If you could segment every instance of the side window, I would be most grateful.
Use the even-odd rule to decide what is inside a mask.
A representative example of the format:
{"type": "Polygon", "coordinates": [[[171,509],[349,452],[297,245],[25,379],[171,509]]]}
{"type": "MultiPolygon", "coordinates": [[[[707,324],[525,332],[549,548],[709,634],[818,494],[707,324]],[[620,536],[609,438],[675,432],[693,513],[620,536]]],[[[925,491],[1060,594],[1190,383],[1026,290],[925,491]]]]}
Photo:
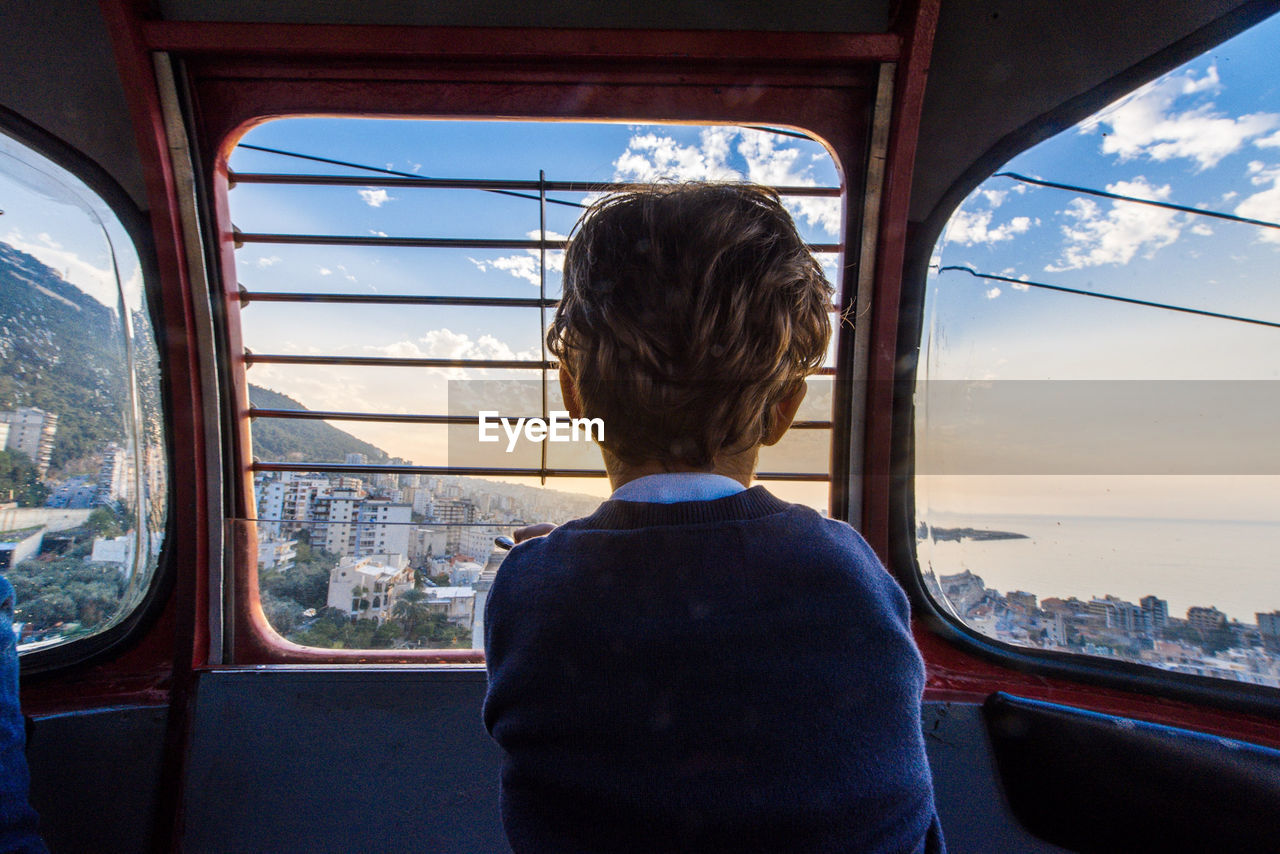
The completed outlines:
{"type": "MultiPolygon", "coordinates": [[[[255,536],[260,597],[267,620],[283,638],[314,648],[481,648],[484,595],[505,553],[494,549],[494,538],[527,523],[564,521],[591,513],[609,493],[598,448],[581,432],[562,426],[570,441],[531,441],[527,429],[511,440],[499,419],[547,419],[565,409],[544,334],[560,294],[563,247],[586,204],[616,184],[664,180],[749,180],[775,186],[838,288],[842,197],[838,168],[824,145],[795,131],[719,126],[293,118],[261,124],[245,135],[231,157],[230,211],[237,230],[236,277],[243,291],[238,321],[246,349],[254,476],[255,536]]],[[[761,455],[760,478],[780,496],[828,510],[833,356],[812,383],[793,432],[761,455]]]]}
{"type": "Polygon", "coordinates": [[[976,189],[954,214],[937,245],[928,282],[920,367],[915,393],[917,420],[915,471],[917,554],[925,586],[940,609],[971,630],[1011,646],[1142,664],[1177,673],[1280,688],[1280,580],[1273,557],[1280,544],[1280,459],[1274,437],[1280,422],[1280,296],[1274,273],[1280,261],[1280,97],[1274,61],[1280,18],[1274,18],[1118,100],[1080,124],[1020,155],[976,189]]]}
{"type": "Polygon", "coordinates": [[[141,603],[153,580],[164,536],[167,499],[167,462],[160,405],[158,352],[144,295],[143,269],[130,238],[109,206],[74,175],[18,141],[0,134],[0,405],[0,570],[16,592],[14,628],[20,653],[64,644],[105,631],[123,620],[141,603]]]}

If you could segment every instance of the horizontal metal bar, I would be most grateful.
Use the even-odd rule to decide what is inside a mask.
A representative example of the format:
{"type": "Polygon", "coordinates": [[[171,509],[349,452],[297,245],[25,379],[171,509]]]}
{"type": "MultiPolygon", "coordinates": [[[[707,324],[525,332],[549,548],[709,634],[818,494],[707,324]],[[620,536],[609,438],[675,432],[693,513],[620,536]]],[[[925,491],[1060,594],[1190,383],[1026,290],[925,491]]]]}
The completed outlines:
{"type": "Polygon", "coordinates": [[[480,417],[468,415],[415,415],[388,413],[367,413],[332,411],[294,410],[264,409],[251,406],[246,414],[249,418],[356,421],[361,422],[427,424],[478,424],[480,417]]]}
{"type": "Polygon", "coordinates": [[[374,524],[381,526],[396,526],[415,527],[424,526],[448,528],[467,527],[475,528],[480,527],[486,528],[523,527],[513,523],[494,521],[472,522],[443,522],[439,521],[407,522],[399,522],[379,520],[377,522],[361,521],[357,518],[346,520],[282,518],[249,517],[234,517],[229,520],[236,522],[273,523],[282,523],[306,527],[315,527],[345,525],[352,527],[367,527],[374,524]]]}
{"type": "Polygon", "coordinates": [[[311,356],[275,354],[256,354],[246,351],[244,358],[246,365],[265,364],[372,366],[383,367],[464,368],[491,369],[555,369],[559,364],[552,361],[528,360],[496,360],[417,358],[367,357],[311,356]]]}
{"type": "Polygon", "coordinates": [[[327,245],[413,247],[422,248],[458,248],[503,250],[510,249],[564,249],[568,242],[564,240],[513,239],[491,238],[449,238],[391,237],[348,235],[322,235],[263,233],[244,232],[235,234],[235,240],[239,243],[258,243],[296,245],[327,245]]]}
{"type": "Polygon", "coordinates": [[[300,463],[271,461],[253,463],[249,469],[254,472],[312,472],[320,474],[410,474],[472,476],[522,476],[537,477],[543,474],[549,477],[606,477],[604,469],[544,469],[535,468],[421,466],[363,465],[336,463],[300,463]]]}
{"type": "MultiPolygon", "coordinates": [[[[559,305],[559,299],[532,297],[527,298],[456,296],[412,295],[300,292],[279,292],[251,291],[242,287],[239,293],[240,303],[245,304],[254,302],[287,303],[383,304],[398,305],[455,306],[484,306],[522,308],[549,307],[553,308],[559,305]]],[[[828,309],[835,312],[836,306],[828,304],[828,309]]]]}
{"type": "MultiPolygon", "coordinates": [[[[417,474],[451,476],[604,477],[608,474],[602,469],[555,469],[496,467],[466,467],[358,464],[333,463],[299,463],[271,461],[267,462],[255,462],[249,467],[252,472],[310,472],[320,474],[417,474]]],[[[758,472],[754,475],[757,480],[817,482],[830,481],[830,475],[826,473],[758,472]]]]}
{"type": "MultiPolygon", "coordinates": [[[[538,249],[561,250],[567,246],[568,240],[509,239],[499,238],[440,238],[345,235],[321,235],[242,232],[235,235],[237,243],[253,243],[295,245],[385,246],[392,247],[485,249],[492,250],[521,249],[538,249]]],[[[830,253],[843,251],[843,244],[835,243],[808,244],[809,251],[817,253],[830,253]]]]}
{"type": "Polygon", "coordinates": [[[276,303],[323,303],[356,304],[420,305],[431,306],[487,306],[523,308],[556,307],[558,299],[490,297],[365,294],[337,293],[332,294],[309,292],[290,293],[284,292],[260,292],[240,290],[240,300],[242,304],[255,302],[276,303]]]}
{"type": "MultiPolygon", "coordinates": [[[[246,366],[257,364],[330,365],[393,367],[458,368],[493,369],[558,369],[558,362],[533,360],[495,360],[416,358],[319,356],[275,354],[257,354],[247,351],[244,356],[246,366]]],[[[814,373],[819,376],[835,376],[835,367],[823,367],[814,373]]]]}
{"type": "MultiPolygon", "coordinates": [[[[243,184],[381,187],[489,190],[514,190],[536,193],[545,188],[546,192],[604,193],[619,191],[635,187],[635,182],[546,181],[544,185],[535,180],[459,179],[381,175],[355,176],[312,174],[252,173],[232,173],[229,177],[234,183],[243,184]]],[[[840,187],[800,186],[777,186],[771,188],[781,196],[840,197],[844,190],[840,187]]]]}
{"type": "MultiPolygon", "coordinates": [[[[408,414],[305,410],[288,410],[260,408],[251,406],[247,412],[248,418],[314,420],[326,420],[391,423],[432,424],[439,425],[456,424],[479,425],[479,415],[412,415],[408,414]]],[[[790,429],[831,429],[831,421],[811,420],[793,422],[790,429]]],[[[529,418],[535,416],[523,416],[529,418]]]]}

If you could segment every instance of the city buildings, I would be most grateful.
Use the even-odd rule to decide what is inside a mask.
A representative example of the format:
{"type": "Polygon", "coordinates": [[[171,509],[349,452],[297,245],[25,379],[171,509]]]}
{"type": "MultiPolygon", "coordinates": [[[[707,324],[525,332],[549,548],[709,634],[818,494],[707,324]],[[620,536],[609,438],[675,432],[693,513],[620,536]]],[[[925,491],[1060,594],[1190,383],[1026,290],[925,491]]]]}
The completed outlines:
{"type": "Polygon", "coordinates": [[[36,466],[39,477],[43,478],[48,470],[56,433],[58,418],[57,414],[49,413],[37,408],[21,408],[14,410],[0,411],[0,423],[7,424],[7,432],[4,442],[5,449],[18,451],[29,457],[36,466]]]}
{"type": "Polygon", "coordinates": [[[1034,595],[1021,590],[1004,594],[986,587],[981,577],[967,571],[938,577],[926,572],[924,582],[931,595],[966,625],[994,639],[1019,646],[1072,652],[1138,662],[1172,672],[1280,687],[1280,611],[1256,614],[1257,626],[1233,620],[1214,606],[1191,606],[1185,620],[1168,617],[1168,601],[1151,594],[1140,598],[1138,606],[1110,593],[1089,599],[1044,597],[1036,608],[1034,595]]]}

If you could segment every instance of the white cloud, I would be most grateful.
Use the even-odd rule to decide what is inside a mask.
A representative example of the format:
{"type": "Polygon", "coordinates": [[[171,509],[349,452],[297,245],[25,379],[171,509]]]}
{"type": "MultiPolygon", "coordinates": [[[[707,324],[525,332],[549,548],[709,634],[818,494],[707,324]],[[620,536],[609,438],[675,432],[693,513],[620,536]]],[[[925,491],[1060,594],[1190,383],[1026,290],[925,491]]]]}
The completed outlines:
{"type": "Polygon", "coordinates": [[[1191,233],[1201,236],[1210,236],[1214,233],[1212,228],[1203,223],[1197,223],[1190,227],[1191,233]]]}
{"type": "Polygon", "coordinates": [[[740,180],[742,175],[726,163],[730,148],[730,142],[737,132],[735,128],[713,127],[701,132],[701,146],[681,145],[669,136],[661,136],[651,131],[632,136],[625,150],[614,163],[616,181],[652,182],[663,181],[715,180],[726,181],[740,180]]]}
{"type": "MultiPolygon", "coordinates": [[[[539,266],[540,253],[539,249],[526,249],[524,253],[485,260],[479,260],[471,257],[467,259],[482,272],[494,269],[510,273],[514,277],[522,279],[537,287],[540,283],[539,266]]],[[[548,270],[563,272],[564,256],[563,250],[546,250],[546,261],[548,270]]],[[[546,234],[548,240],[558,241],[567,239],[566,235],[548,230],[546,234]]],[[[539,239],[540,230],[531,230],[525,235],[530,239],[539,239]]]]}
{"type": "Polygon", "coordinates": [[[370,229],[369,231],[371,235],[379,237],[387,237],[388,235],[386,232],[374,229],[370,229]]]}
{"type": "Polygon", "coordinates": [[[1185,158],[1195,160],[1201,170],[1213,167],[1224,157],[1238,150],[1249,140],[1280,126],[1280,115],[1269,113],[1252,113],[1233,118],[1216,111],[1211,101],[1180,111],[1174,108],[1179,99],[1204,93],[1217,94],[1221,88],[1216,66],[1212,66],[1197,80],[1194,70],[1165,77],[1144,86],[1117,102],[1098,116],[1087,120],[1080,125],[1080,133],[1093,133],[1105,124],[1110,130],[1103,135],[1101,150],[1104,154],[1116,154],[1122,161],[1144,156],[1157,161],[1185,158]]]}
{"type": "MultiPolygon", "coordinates": [[[[735,127],[712,127],[702,130],[698,145],[682,145],[671,137],[649,131],[632,136],[625,151],[615,162],[614,180],[624,182],[686,181],[696,180],[721,181],[748,181],[776,186],[818,186],[811,174],[812,162],[800,165],[801,150],[779,142],[777,134],[735,127]],[[734,150],[744,159],[746,168],[745,173],[728,164],[734,150]]],[[[839,198],[792,197],[784,200],[785,206],[797,217],[831,235],[838,235],[841,222],[841,207],[839,198]]]]}
{"type": "MultiPolygon", "coordinates": [[[[1063,213],[1076,221],[1061,228],[1066,240],[1060,260],[1055,264],[1046,265],[1045,270],[1052,272],[1111,264],[1125,265],[1141,250],[1146,258],[1178,239],[1182,225],[1173,211],[1125,202],[1114,202],[1105,214],[1094,200],[1075,198],[1063,213]]],[[[1155,200],[1167,199],[1171,189],[1169,185],[1156,187],[1148,183],[1141,175],[1130,181],[1119,181],[1106,186],[1111,193],[1155,200]]]]}
{"type": "MultiPolygon", "coordinates": [[[[364,352],[394,358],[419,358],[497,360],[537,360],[541,358],[541,351],[535,347],[525,350],[517,351],[506,342],[492,335],[487,334],[472,338],[469,334],[456,332],[446,328],[430,330],[418,339],[399,341],[388,345],[363,347],[364,352]]],[[[474,378],[474,370],[457,368],[433,368],[429,371],[454,379],[474,378]]]]}
{"type": "Polygon", "coordinates": [[[1271,148],[1280,147],[1280,130],[1267,136],[1254,140],[1254,145],[1260,148],[1271,148]]]}
{"type": "Polygon", "coordinates": [[[266,268],[274,265],[280,263],[282,259],[278,256],[271,256],[267,257],[261,257],[256,260],[256,265],[261,268],[266,268]]]}
{"type": "Polygon", "coordinates": [[[395,197],[391,197],[385,188],[366,188],[358,191],[361,198],[367,205],[376,208],[380,207],[389,201],[395,200],[395,197]]]}
{"type": "Polygon", "coordinates": [[[320,276],[327,276],[332,275],[332,270],[325,267],[321,267],[317,269],[320,276]]]}
{"type": "MultiPolygon", "coordinates": [[[[1255,186],[1264,187],[1270,183],[1270,187],[1247,197],[1235,208],[1235,213],[1241,216],[1271,222],[1280,222],[1280,165],[1268,169],[1259,164],[1259,168],[1254,169],[1250,163],[1251,183],[1255,186]]],[[[1263,242],[1280,243],[1280,229],[1259,228],[1259,237],[1263,242]]]]}
{"type": "MultiPolygon", "coordinates": [[[[1007,190],[983,190],[979,192],[987,201],[992,208],[997,208],[1002,204],[1006,197],[1008,192],[1007,190]]],[[[1023,187],[1024,185],[1019,184],[1018,187],[1023,187]]]]}
{"type": "MultiPolygon", "coordinates": [[[[810,166],[797,168],[796,161],[800,154],[799,149],[778,145],[778,136],[767,132],[742,129],[738,131],[742,137],[737,149],[747,163],[747,177],[751,182],[775,186],[817,186],[817,182],[809,173],[810,166]]],[[[795,197],[784,200],[784,204],[793,214],[805,219],[810,226],[818,227],[828,234],[835,235],[839,233],[841,218],[840,200],[836,198],[795,197]]]]}
{"type": "Polygon", "coordinates": [[[992,300],[1000,296],[1002,292],[999,287],[993,287],[986,291],[985,295],[987,299],[992,300]]]}
{"type": "Polygon", "coordinates": [[[961,209],[953,216],[946,229],[945,241],[962,245],[991,244],[1012,239],[1015,235],[1025,233],[1031,228],[1033,221],[1027,217],[1016,217],[994,228],[990,228],[993,217],[992,211],[970,212],[961,209]]]}

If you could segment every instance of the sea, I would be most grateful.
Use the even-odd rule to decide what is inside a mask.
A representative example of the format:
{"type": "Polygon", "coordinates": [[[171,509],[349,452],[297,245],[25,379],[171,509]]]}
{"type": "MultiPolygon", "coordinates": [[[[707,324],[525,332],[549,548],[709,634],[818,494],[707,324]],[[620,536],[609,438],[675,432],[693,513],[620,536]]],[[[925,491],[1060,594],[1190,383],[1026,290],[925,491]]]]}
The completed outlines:
{"type": "Polygon", "coordinates": [[[927,516],[922,511],[916,520],[938,528],[968,528],[1025,534],[1027,539],[998,539],[924,540],[917,543],[921,570],[943,576],[967,570],[982,578],[985,586],[1005,594],[1017,590],[1033,593],[1039,598],[1074,596],[1086,601],[1109,593],[1136,604],[1147,594],[1167,600],[1170,617],[1185,618],[1189,606],[1215,606],[1230,617],[1252,625],[1258,612],[1280,611],[1280,523],[1120,517],[934,514],[927,516]]]}

